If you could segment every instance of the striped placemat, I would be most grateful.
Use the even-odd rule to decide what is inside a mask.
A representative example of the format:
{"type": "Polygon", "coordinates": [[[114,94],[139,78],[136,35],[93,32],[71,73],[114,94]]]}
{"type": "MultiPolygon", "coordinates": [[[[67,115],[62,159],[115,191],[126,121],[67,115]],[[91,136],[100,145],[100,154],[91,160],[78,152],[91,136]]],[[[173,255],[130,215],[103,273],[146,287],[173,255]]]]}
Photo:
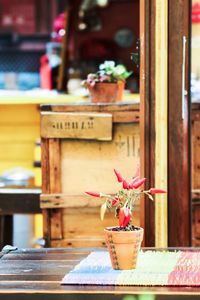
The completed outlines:
{"type": "Polygon", "coordinates": [[[70,273],[66,274],[62,280],[61,284],[96,285],[128,285],[151,286],[200,286],[200,252],[179,251],[175,252],[165,251],[140,251],[137,264],[137,268],[133,270],[126,270],[124,271],[112,269],[108,252],[106,251],[95,251],[77,265],[70,273]]]}

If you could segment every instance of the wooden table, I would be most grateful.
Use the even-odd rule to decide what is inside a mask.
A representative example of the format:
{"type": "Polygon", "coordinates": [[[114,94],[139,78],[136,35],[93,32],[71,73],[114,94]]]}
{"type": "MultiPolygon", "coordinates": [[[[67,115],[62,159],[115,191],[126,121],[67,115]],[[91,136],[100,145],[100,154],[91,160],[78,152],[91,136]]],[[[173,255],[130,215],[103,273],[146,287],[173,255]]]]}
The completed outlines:
{"type": "Polygon", "coordinates": [[[182,287],[156,287],[100,286],[85,286],[69,285],[61,286],[60,282],[65,273],[68,272],[94,249],[57,249],[53,248],[49,249],[33,249],[5,250],[0,253],[0,299],[21,299],[19,300],[27,299],[81,299],[108,299],[122,299],[126,295],[133,295],[152,294],[156,295],[154,299],[179,299],[179,297],[184,295],[186,300],[187,299],[195,299],[200,295],[200,288],[182,287]],[[158,295],[166,295],[162,297],[158,295]]]}
{"type": "Polygon", "coordinates": [[[41,213],[40,204],[39,200],[41,191],[39,188],[29,189],[31,188],[0,188],[0,249],[7,244],[12,244],[13,236],[13,214],[34,214],[41,213]]]}

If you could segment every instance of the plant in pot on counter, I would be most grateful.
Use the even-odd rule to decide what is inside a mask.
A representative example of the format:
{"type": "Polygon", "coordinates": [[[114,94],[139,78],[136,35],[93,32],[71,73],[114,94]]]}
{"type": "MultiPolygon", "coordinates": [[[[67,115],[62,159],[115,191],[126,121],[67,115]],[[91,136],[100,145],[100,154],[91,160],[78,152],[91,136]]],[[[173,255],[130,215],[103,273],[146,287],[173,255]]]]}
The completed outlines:
{"type": "Polygon", "coordinates": [[[126,67],[122,64],[116,65],[114,61],[106,61],[102,64],[100,64],[99,69],[96,73],[92,73],[88,74],[87,79],[82,82],[84,86],[88,88],[91,96],[91,101],[95,103],[100,102],[112,102],[121,101],[126,79],[133,73],[128,71],[127,71],[126,67]]]}
{"type": "Polygon", "coordinates": [[[152,201],[154,194],[166,193],[164,189],[151,188],[147,190],[142,189],[142,187],[145,182],[146,178],[140,178],[139,173],[139,169],[134,175],[130,182],[123,178],[119,172],[114,168],[114,172],[117,178],[118,182],[122,185],[116,194],[112,195],[96,192],[91,191],[87,191],[86,194],[95,197],[101,197],[105,199],[104,204],[102,204],[100,212],[101,218],[103,220],[106,211],[114,209],[115,215],[119,221],[119,226],[113,227],[109,227],[105,228],[105,236],[106,242],[109,252],[113,269],[132,269],[136,267],[137,258],[140,248],[143,237],[143,228],[132,225],[132,215],[134,208],[134,204],[141,198],[142,194],[147,195],[152,201]]]}

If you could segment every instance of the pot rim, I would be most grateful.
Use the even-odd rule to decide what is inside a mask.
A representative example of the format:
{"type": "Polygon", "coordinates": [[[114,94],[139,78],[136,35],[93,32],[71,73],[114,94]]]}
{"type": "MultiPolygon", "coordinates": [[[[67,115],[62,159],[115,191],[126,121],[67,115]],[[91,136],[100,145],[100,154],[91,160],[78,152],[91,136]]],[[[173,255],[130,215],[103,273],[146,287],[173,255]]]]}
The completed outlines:
{"type": "MultiPolygon", "coordinates": [[[[113,231],[112,228],[116,228],[116,227],[120,228],[120,226],[112,226],[104,228],[104,231],[107,232],[113,232],[117,234],[118,232],[118,234],[123,233],[131,233],[135,232],[135,230],[129,231],[113,231]]],[[[138,232],[139,231],[144,231],[144,229],[142,227],[138,226],[134,226],[135,228],[139,228],[140,229],[136,231],[138,232]]]]}

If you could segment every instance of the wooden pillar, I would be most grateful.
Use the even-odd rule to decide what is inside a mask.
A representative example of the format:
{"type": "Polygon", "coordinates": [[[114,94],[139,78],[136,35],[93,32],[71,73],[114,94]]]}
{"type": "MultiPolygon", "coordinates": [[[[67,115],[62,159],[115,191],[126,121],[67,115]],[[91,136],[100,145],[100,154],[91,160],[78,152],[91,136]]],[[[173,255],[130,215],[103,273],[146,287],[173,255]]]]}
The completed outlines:
{"type": "Polygon", "coordinates": [[[141,102],[140,106],[141,116],[140,130],[141,134],[141,167],[142,175],[147,178],[147,187],[154,186],[161,188],[167,188],[167,196],[159,195],[153,205],[146,199],[142,202],[141,209],[141,224],[145,229],[144,245],[147,246],[186,246],[190,245],[191,239],[191,187],[190,183],[191,177],[190,136],[190,108],[189,85],[190,64],[189,63],[190,15],[189,0],[175,0],[171,1],[155,0],[140,0],[140,96],[141,102]]]}
{"type": "Polygon", "coordinates": [[[190,106],[191,108],[189,83],[190,73],[190,6],[190,0],[177,0],[175,1],[169,1],[169,46],[168,76],[169,80],[168,85],[168,150],[169,154],[168,165],[168,232],[169,246],[187,246],[191,245],[191,168],[190,143],[191,136],[190,123],[190,106]]]}
{"type": "MultiPolygon", "coordinates": [[[[168,96],[167,87],[168,89],[168,5],[167,1],[160,0],[156,0],[155,7],[156,12],[155,27],[155,58],[156,56],[155,65],[155,128],[156,132],[155,145],[155,186],[161,188],[167,189],[167,162],[168,158],[167,147],[167,136],[168,96]]],[[[167,198],[165,194],[156,195],[155,200],[155,243],[156,247],[167,247],[167,198]]]]}
{"type": "MultiPolygon", "coordinates": [[[[155,107],[155,0],[141,0],[140,3],[140,147],[141,175],[147,178],[146,187],[154,186],[155,180],[155,107]]],[[[140,222],[142,227],[145,228],[144,239],[144,246],[155,246],[155,212],[154,203],[147,198],[141,200],[141,218],[140,222]]]]}

